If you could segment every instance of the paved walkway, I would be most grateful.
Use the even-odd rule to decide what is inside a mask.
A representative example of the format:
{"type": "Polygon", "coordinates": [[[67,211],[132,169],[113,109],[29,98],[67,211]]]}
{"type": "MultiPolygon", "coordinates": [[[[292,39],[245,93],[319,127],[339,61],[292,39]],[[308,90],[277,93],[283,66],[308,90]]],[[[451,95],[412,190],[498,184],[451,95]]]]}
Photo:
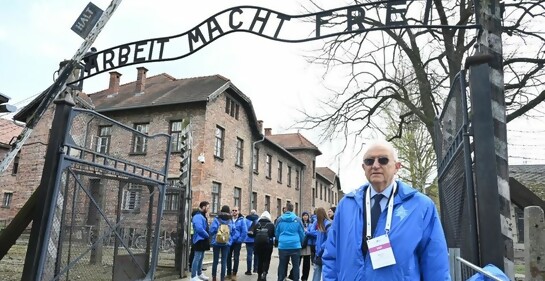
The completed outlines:
{"type": "MultiPolygon", "coordinates": [[[[257,281],[257,272],[250,276],[243,273],[246,271],[246,252],[245,248],[242,248],[240,256],[239,271],[237,275],[237,281],[257,281]]],[[[267,276],[267,281],[276,281],[278,278],[277,271],[279,262],[277,249],[275,248],[272,255],[269,272],[267,276]]],[[[210,277],[210,281],[212,275],[211,271],[212,265],[212,255],[206,255],[204,263],[204,267],[208,269],[202,272],[207,276],[210,277]],[[208,256],[210,258],[208,261],[208,256]]],[[[177,281],[189,281],[191,278],[184,278],[182,279],[174,279],[177,281]]],[[[309,276],[310,281],[312,278],[313,270],[311,265],[309,276]]],[[[220,267],[218,264],[218,271],[217,275],[219,276],[220,272],[220,267]]],[[[288,268],[291,269],[291,266],[288,268]]]]}

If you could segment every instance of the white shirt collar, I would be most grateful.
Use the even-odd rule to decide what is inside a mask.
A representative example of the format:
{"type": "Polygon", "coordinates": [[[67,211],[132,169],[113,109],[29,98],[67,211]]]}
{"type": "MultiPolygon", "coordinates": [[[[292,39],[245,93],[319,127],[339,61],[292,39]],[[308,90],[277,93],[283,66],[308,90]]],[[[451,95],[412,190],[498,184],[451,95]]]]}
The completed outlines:
{"type": "MultiPolygon", "coordinates": [[[[383,195],[384,195],[386,199],[389,199],[393,190],[394,181],[392,181],[392,182],[386,189],[381,192],[379,193],[383,195]]],[[[374,195],[378,194],[372,186],[370,183],[369,188],[371,188],[370,193],[370,197],[373,198],[374,196],[374,195]]]]}

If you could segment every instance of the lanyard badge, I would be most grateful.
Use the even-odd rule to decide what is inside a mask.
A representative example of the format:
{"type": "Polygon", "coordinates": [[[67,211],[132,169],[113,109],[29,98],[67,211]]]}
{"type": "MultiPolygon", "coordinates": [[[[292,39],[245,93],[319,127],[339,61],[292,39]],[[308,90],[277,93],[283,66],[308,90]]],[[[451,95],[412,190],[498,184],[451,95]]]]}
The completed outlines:
{"type": "Polygon", "coordinates": [[[396,264],[391,245],[388,236],[391,226],[393,207],[393,200],[392,196],[394,196],[397,188],[397,184],[394,180],[394,184],[388,205],[388,209],[386,221],[385,234],[372,239],[371,226],[371,217],[370,190],[371,186],[368,187],[366,197],[366,238],[373,269],[377,269],[391,265],[396,264]]]}

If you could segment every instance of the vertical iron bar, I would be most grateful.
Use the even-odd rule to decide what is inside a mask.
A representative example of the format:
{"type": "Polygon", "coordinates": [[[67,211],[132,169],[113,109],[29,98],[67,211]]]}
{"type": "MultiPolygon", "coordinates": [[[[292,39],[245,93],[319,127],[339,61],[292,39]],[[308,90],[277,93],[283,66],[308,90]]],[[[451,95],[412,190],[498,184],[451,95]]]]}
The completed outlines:
{"type": "Polygon", "coordinates": [[[62,148],[66,134],[68,133],[68,128],[71,110],[74,105],[73,101],[63,99],[54,101],[56,105],[53,123],[56,125],[52,127],[47,149],[41,181],[38,188],[39,197],[43,200],[38,200],[34,212],[34,217],[23,270],[22,280],[40,280],[43,269],[43,265],[48,248],[50,225],[56,201],[56,194],[58,178],[58,172],[60,168],[62,156],[62,148]]]}
{"type": "Polygon", "coordinates": [[[467,239],[469,239],[469,248],[472,249],[471,253],[464,253],[464,257],[471,262],[476,263],[479,261],[479,256],[477,225],[475,203],[475,197],[473,177],[473,172],[471,155],[470,134],[468,130],[469,126],[468,105],[467,101],[466,82],[466,71],[461,69],[459,78],[460,80],[461,102],[462,102],[463,134],[464,166],[467,202],[468,213],[469,231],[467,239]]]}

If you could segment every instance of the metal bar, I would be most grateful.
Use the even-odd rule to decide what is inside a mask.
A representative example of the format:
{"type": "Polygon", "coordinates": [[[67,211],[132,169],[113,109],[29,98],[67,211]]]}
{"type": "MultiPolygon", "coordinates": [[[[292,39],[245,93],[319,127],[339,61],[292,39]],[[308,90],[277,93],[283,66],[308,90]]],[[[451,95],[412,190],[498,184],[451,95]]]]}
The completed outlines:
{"type": "Polygon", "coordinates": [[[464,257],[468,258],[473,262],[478,262],[480,259],[478,244],[477,223],[474,188],[471,149],[468,129],[469,123],[468,109],[466,87],[465,70],[460,70],[460,88],[462,108],[463,130],[464,169],[466,188],[466,199],[468,211],[469,232],[466,239],[469,239],[469,248],[472,250],[471,253],[464,253],[464,257]]]}
{"type": "Polygon", "coordinates": [[[460,257],[456,257],[456,259],[465,265],[486,276],[487,277],[496,281],[503,281],[503,280],[493,275],[486,271],[482,268],[473,264],[470,262],[460,257]]]}
{"type": "Polygon", "coordinates": [[[479,244],[481,259],[479,264],[493,264],[503,270],[504,264],[504,242],[502,237],[502,233],[500,217],[500,205],[496,165],[496,155],[494,141],[494,127],[491,104],[491,84],[489,78],[490,67],[485,64],[475,66],[471,66],[470,79],[472,107],[472,126],[474,131],[475,157],[475,173],[477,196],[477,201],[479,228],[479,244]]]}

